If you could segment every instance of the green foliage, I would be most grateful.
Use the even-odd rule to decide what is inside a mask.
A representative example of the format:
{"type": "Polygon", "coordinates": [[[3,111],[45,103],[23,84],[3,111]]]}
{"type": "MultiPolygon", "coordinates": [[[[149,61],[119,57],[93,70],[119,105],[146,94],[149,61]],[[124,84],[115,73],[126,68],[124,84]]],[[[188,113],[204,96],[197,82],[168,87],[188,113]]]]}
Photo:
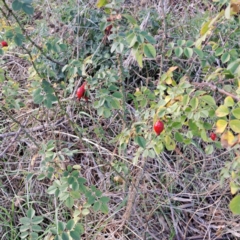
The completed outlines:
{"type": "Polygon", "coordinates": [[[21,239],[32,239],[30,240],[38,239],[39,235],[38,234],[43,231],[40,225],[39,227],[39,224],[43,221],[43,217],[41,216],[35,216],[35,211],[33,208],[29,208],[27,212],[27,216],[25,217],[20,218],[20,224],[21,222],[20,230],[21,234],[20,235],[21,239]]]}
{"type": "Polygon", "coordinates": [[[35,12],[34,11],[32,4],[32,0],[14,0],[12,3],[12,9],[15,11],[23,10],[23,13],[24,11],[27,15],[31,15],[35,12]]]}

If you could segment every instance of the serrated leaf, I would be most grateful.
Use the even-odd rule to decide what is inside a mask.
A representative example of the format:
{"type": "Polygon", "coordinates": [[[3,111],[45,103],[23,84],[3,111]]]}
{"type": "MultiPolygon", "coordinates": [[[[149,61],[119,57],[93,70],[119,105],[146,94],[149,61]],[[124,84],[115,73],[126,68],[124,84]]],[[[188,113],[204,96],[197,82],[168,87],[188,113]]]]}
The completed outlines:
{"type": "Polygon", "coordinates": [[[156,56],[156,51],[155,47],[151,44],[145,44],[143,49],[144,51],[145,56],[149,58],[155,58],[156,56]]]}
{"type": "Polygon", "coordinates": [[[240,120],[236,119],[232,120],[230,120],[229,123],[230,128],[234,131],[232,132],[239,133],[240,133],[240,120]]]}
{"type": "Polygon", "coordinates": [[[219,106],[217,110],[215,112],[216,116],[219,117],[223,117],[228,115],[229,114],[229,110],[227,106],[222,105],[220,106],[219,106]]]}
{"type": "Polygon", "coordinates": [[[225,130],[228,123],[226,120],[221,119],[217,121],[216,126],[216,133],[223,133],[225,130]]]}

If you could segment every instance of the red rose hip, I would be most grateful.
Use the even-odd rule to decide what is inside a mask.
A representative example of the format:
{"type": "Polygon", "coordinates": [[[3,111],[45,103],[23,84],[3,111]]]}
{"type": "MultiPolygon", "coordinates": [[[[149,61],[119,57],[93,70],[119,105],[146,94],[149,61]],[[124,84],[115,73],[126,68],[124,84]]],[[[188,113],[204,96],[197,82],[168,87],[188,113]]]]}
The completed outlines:
{"type": "Polygon", "coordinates": [[[2,47],[7,47],[8,45],[9,44],[5,41],[2,41],[1,43],[2,47]]]}
{"type": "Polygon", "coordinates": [[[85,90],[86,82],[85,82],[81,85],[83,86],[80,86],[77,90],[77,97],[79,100],[84,96],[85,92],[85,90]]]}
{"type": "Polygon", "coordinates": [[[154,130],[157,135],[161,135],[160,134],[164,129],[164,123],[162,121],[158,120],[154,125],[154,130]]]}
{"type": "Polygon", "coordinates": [[[216,134],[212,132],[210,135],[210,138],[214,141],[215,141],[217,136],[216,135],[216,134]]]}

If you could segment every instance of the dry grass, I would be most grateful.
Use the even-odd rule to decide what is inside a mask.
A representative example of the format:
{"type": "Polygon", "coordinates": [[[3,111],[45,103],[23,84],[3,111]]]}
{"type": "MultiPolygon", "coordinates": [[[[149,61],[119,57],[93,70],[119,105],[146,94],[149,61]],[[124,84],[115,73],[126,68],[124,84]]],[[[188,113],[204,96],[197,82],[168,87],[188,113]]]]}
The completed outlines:
{"type": "MultiPolygon", "coordinates": [[[[133,144],[128,146],[126,153],[119,153],[116,146],[110,142],[121,130],[122,122],[113,116],[106,120],[99,118],[90,103],[78,102],[74,99],[74,94],[60,99],[71,120],[83,129],[82,139],[76,136],[69,121],[62,112],[60,107],[56,105],[50,110],[34,104],[29,89],[28,75],[29,63],[10,49],[0,60],[0,65],[7,73],[6,81],[12,81],[19,84],[18,97],[27,102],[26,106],[17,110],[1,111],[0,121],[0,235],[2,240],[19,239],[19,219],[25,215],[25,210],[31,204],[36,211],[36,215],[45,216],[43,225],[47,233],[49,224],[53,223],[57,211],[59,220],[65,221],[71,217],[71,213],[62,205],[58,206],[57,202],[47,194],[46,190],[52,182],[48,180],[38,181],[37,177],[41,172],[42,157],[38,152],[38,146],[44,145],[51,139],[56,141],[55,152],[59,151],[63,148],[77,149],[78,153],[62,162],[56,160],[56,169],[64,169],[68,165],[81,165],[81,176],[87,179],[87,186],[96,185],[106,196],[110,196],[109,211],[108,215],[91,213],[83,221],[85,229],[82,239],[89,240],[115,239],[174,240],[197,239],[201,240],[240,239],[240,218],[233,216],[228,207],[231,196],[228,183],[219,184],[220,172],[226,161],[232,161],[231,152],[215,150],[211,156],[207,156],[197,147],[189,146],[184,149],[179,145],[176,151],[163,153],[155,159],[140,159],[137,166],[133,166],[131,162],[137,147],[133,144]],[[129,170],[123,181],[116,181],[116,177],[120,178],[112,166],[113,161],[123,162],[129,170]],[[95,130],[101,127],[104,132],[104,137],[95,130]],[[79,113],[86,112],[89,116],[79,113]]],[[[189,19],[212,8],[209,1],[191,1],[191,5],[184,1],[171,1],[171,5],[166,7],[164,11],[171,16],[174,22],[181,18],[179,25],[188,23],[189,19]]],[[[140,10],[154,7],[160,9],[159,1],[142,1],[141,5],[132,2],[135,12],[140,10]]],[[[56,28],[62,28],[56,20],[57,12],[51,12],[51,19],[54,23],[56,28]]],[[[41,37],[33,40],[41,44],[41,37]]],[[[75,90],[80,85],[80,81],[76,81],[75,90]]],[[[50,16],[47,9],[43,15],[50,16]]],[[[170,35],[173,29],[166,29],[170,35]]],[[[163,68],[167,66],[167,62],[163,62],[163,68]]],[[[0,105],[5,103],[0,99],[0,105]]]]}

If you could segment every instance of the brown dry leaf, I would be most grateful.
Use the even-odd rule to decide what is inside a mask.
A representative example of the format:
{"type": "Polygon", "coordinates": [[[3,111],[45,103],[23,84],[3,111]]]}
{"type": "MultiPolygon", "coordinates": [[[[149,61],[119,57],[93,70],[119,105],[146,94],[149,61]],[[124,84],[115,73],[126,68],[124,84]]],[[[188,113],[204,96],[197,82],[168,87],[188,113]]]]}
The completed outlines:
{"type": "Polygon", "coordinates": [[[108,22],[112,21],[119,20],[122,18],[121,14],[116,14],[118,15],[110,15],[109,19],[108,17],[107,20],[108,22]]]}
{"type": "Polygon", "coordinates": [[[30,164],[30,170],[33,170],[33,168],[35,164],[36,159],[38,158],[38,154],[35,154],[32,158],[30,164]]]}

